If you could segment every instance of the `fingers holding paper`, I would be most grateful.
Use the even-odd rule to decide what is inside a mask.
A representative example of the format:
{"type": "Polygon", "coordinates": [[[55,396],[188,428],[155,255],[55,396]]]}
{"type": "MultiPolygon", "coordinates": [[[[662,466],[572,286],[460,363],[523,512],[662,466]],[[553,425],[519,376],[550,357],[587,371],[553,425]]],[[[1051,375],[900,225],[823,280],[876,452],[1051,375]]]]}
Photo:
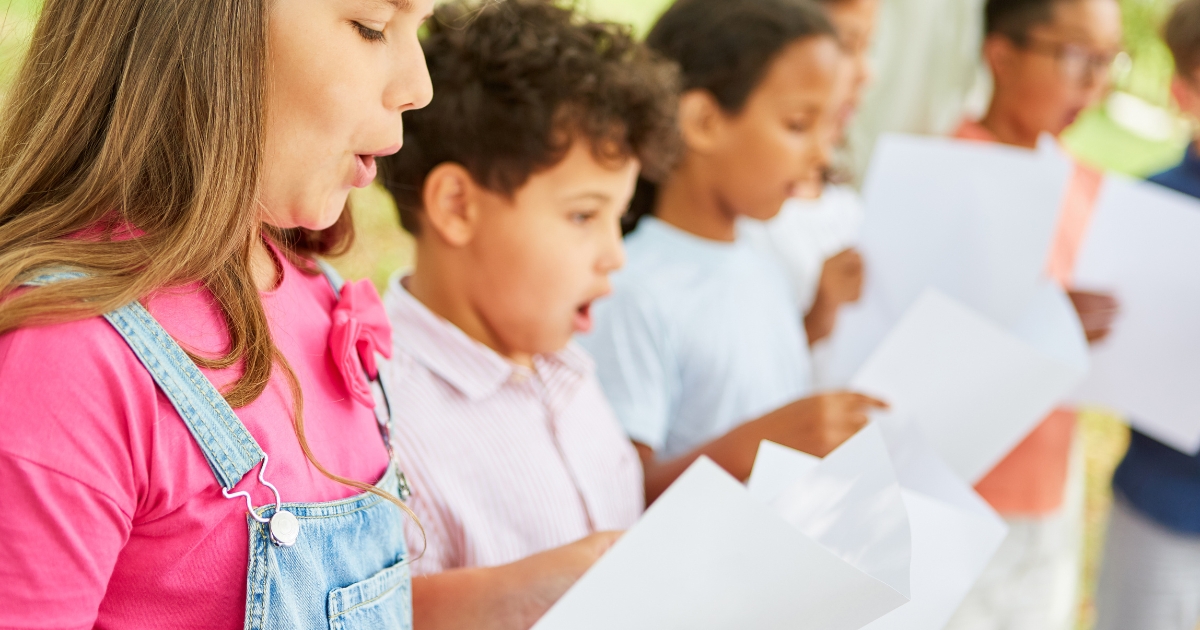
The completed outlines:
{"type": "Polygon", "coordinates": [[[1119,303],[1113,295],[1107,293],[1071,290],[1068,294],[1081,322],[1089,343],[1097,343],[1108,337],[1116,318],[1120,311],[1119,303]]]}
{"type": "Polygon", "coordinates": [[[847,249],[831,257],[825,261],[818,284],[814,302],[804,321],[810,345],[830,335],[836,323],[838,310],[845,304],[857,302],[861,296],[864,278],[864,262],[861,254],[856,249],[847,249]]]}
{"type": "Polygon", "coordinates": [[[634,442],[643,463],[646,500],[651,503],[701,456],[709,457],[737,479],[745,481],[750,475],[759,445],[765,439],[821,458],[855,435],[867,422],[870,411],[888,408],[886,403],[866,395],[850,392],[830,392],[795,401],[758,418],[743,424],[686,455],[666,460],[660,459],[650,446],[634,442]]]}
{"type": "Polygon", "coordinates": [[[769,440],[812,455],[823,457],[852,437],[869,421],[869,413],[874,410],[888,408],[886,403],[866,395],[852,392],[839,391],[820,394],[796,401],[743,426],[739,430],[754,434],[757,440],[769,440]]]}
{"type": "Polygon", "coordinates": [[[456,569],[416,577],[413,581],[414,626],[430,630],[469,628],[476,630],[526,630],[535,624],[616,542],[624,532],[598,532],[572,543],[548,550],[505,565],[456,569]]]}

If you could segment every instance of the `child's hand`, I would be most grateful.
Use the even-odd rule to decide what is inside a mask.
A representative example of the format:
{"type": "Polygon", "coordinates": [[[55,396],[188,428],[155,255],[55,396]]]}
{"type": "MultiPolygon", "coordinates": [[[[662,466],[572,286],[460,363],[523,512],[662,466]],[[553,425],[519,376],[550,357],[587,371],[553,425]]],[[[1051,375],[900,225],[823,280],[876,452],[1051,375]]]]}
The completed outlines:
{"type": "Polygon", "coordinates": [[[1110,334],[1113,323],[1119,311],[1119,303],[1112,294],[1080,291],[1071,290],[1068,294],[1079,317],[1089,343],[1096,343],[1103,340],[1110,334]]]}
{"type": "Polygon", "coordinates": [[[523,602],[521,617],[531,626],[603,555],[614,545],[624,532],[598,532],[572,543],[539,553],[509,565],[518,576],[518,583],[523,585],[520,591],[520,598],[523,602]]]}
{"type": "Polygon", "coordinates": [[[888,404],[865,395],[851,392],[832,392],[817,395],[793,402],[754,420],[749,421],[690,453],[667,460],[660,460],[650,446],[634,442],[643,463],[647,503],[654,502],[700,455],[709,457],[733,476],[744,481],[749,478],[761,440],[769,440],[820,457],[825,456],[859,431],[869,421],[868,414],[872,409],[886,409],[888,404]]]}
{"type": "Polygon", "coordinates": [[[826,260],[824,264],[817,291],[827,299],[838,305],[855,302],[860,299],[864,276],[864,264],[861,254],[856,250],[851,248],[843,251],[826,260]]]}
{"type": "Polygon", "coordinates": [[[837,311],[843,304],[855,302],[860,298],[864,276],[864,264],[861,256],[855,249],[847,249],[825,261],[813,305],[805,319],[805,325],[810,344],[830,335],[836,322],[837,311]]]}
{"type": "Polygon", "coordinates": [[[862,394],[850,392],[831,392],[817,395],[794,402],[739,428],[753,434],[751,438],[755,445],[765,439],[820,457],[825,456],[859,431],[869,421],[868,414],[872,409],[887,409],[886,403],[862,394]]]}
{"type": "Polygon", "coordinates": [[[570,544],[548,550],[503,566],[450,570],[413,579],[414,625],[425,630],[433,630],[469,628],[473,630],[527,630],[620,538],[621,532],[600,532],[570,544]]]}

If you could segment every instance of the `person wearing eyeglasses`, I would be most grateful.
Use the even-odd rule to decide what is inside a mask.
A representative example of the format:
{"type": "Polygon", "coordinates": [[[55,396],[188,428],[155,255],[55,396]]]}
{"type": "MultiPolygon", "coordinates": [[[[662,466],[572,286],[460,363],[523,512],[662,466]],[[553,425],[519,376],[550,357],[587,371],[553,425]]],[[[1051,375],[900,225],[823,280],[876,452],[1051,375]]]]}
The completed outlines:
{"type": "MultiPolygon", "coordinates": [[[[1074,627],[1083,524],[1082,512],[1083,464],[1075,433],[1077,418],[1073,410],[1059,409],[1052,413],[975,488],[1008,522],[1011,534],[948,627],[953,630],[1065,629],[1074,627]]],[[[1000,143],[1034,149],[1043,133],[1057,138],[1084,110],[1097,104],[1108,90],[1110,70],[1121,51],[1122,29],[1120,6],[1116,0],[987,0],[984,10],[985,32],[982,54],[995,82],[992,99],[983,119],[964,121],[955,133],[957,138],[1000,143]]],[[[1112,295],[1071,290],[1072,270],[1103,177],[1100,172],[1076,163],[1063,201],[1046,273],[1068,290],[1090,342],[1098,342],[1106,336],[1119,307],[1112,295]]]]}

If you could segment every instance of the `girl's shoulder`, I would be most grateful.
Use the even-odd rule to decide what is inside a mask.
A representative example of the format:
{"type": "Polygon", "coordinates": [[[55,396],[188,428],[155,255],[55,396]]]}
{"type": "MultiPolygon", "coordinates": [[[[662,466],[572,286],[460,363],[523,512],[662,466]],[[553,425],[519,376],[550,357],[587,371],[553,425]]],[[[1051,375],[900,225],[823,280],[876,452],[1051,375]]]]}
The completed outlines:
{"type": "Polygon", "coordinates": [[[81,389],[94,392],[106,391],[125,384],[139,384],[143,380],[153,386],[148,372],[143,379],[140,371],[129,369],[140,364],[127,343],[105,318],[97,316],[64,323],[23,327],[0,335],[0,399],[6,401],[0,413],[6,412],[13,402],[37,395],[46,403],[54,402],[47,395],[56,390],[81,389]]]}
{"type": "Polygon", "coordinates": [[[25,327],[0,335],[0,432],[5,436],[0,448],[0,457],[16,458],[67,479],[73,479],[108,497],[129,518],[137,508],[136,495],[129,483],[141,458],[137,445],[148,446],[146,438],[157,424],[160,409],[155,382],[117,331],[101,316],[59,324],[25,327]]]}

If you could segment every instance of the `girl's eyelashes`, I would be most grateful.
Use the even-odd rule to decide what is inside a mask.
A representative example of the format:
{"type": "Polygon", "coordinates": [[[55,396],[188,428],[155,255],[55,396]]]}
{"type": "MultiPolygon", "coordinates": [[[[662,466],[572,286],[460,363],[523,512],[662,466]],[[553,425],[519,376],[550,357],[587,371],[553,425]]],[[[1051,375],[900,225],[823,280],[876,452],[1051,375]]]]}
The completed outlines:
{"type": "Polygon", "coordinates": [[[352,24],[362,38],[370,42],[382,42],[386,40],[385,34],[383,31],[370,28],[357,21],[351,21],[352,24]]]}
{"type": "Polygon", "coordinates": [[[812,122],[807,120],[799,121],[801,120],[789,120],[786,124],[788,130],[794,133],[804,133],[809,131],[813,126],[812,122]]]}

